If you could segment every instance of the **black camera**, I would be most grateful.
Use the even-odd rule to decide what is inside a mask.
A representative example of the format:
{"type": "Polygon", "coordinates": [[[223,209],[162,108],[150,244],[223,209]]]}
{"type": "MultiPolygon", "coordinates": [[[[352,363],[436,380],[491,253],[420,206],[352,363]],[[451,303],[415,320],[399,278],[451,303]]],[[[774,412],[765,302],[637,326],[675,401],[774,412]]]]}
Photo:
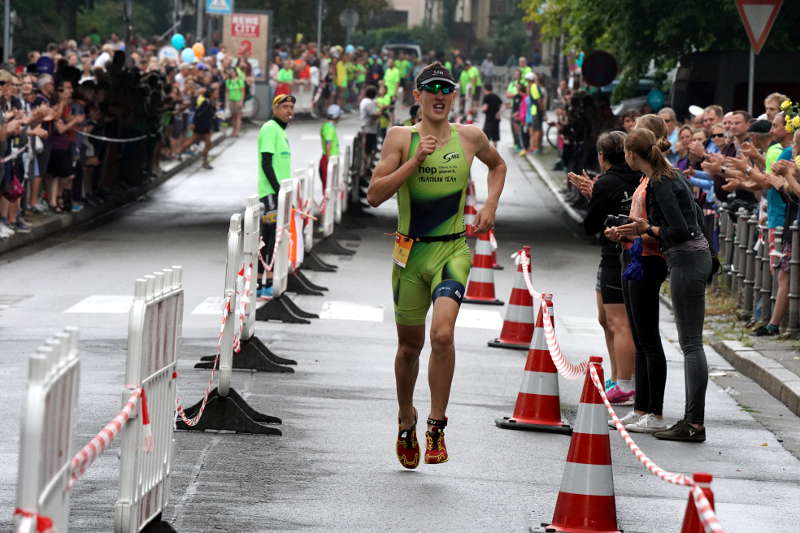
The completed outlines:
{"type": "Polygon", "coordinates": [[[626,215],[608,215],[605,220],[605,227],[616,227],[628,224],[631,222],[630,218],[626,215]]]}

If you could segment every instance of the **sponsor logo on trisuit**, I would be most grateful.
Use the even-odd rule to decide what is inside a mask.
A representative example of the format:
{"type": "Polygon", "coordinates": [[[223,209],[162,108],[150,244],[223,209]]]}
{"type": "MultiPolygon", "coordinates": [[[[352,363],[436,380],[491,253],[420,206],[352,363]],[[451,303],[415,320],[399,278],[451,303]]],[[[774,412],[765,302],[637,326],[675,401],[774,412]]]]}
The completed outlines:
{"type": "Polygon", "coordinates": [[[443,155],[443,161],[448,162],[454,159],[460,158],[460,154],[457,152],[450,152],[443,155]]]}

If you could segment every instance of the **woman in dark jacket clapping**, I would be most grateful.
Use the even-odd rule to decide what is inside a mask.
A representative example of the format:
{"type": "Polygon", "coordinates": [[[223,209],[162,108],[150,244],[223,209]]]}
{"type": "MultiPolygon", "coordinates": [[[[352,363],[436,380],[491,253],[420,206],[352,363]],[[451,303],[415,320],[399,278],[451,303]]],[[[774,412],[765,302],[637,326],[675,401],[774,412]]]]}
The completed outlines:
{"type": "Polygon", "coordinates": [[[646,234],[658,239],[670,270],[670,288],[679,340],[685,358],[686,390],[685,417],[668,429],[654,433],[655,438],[692,442],[705,441],[704,409],[708,372],[702,337],[705,305],[705,284],[712,271],[712,260],[708,244],[702,232],[702,218],[688,183],[666,160],[659,149],[655,135],[650,130],[636,129],[625,140],[625,157],[630,167],[644,173],[649,179],[647,195],[647,220],[639,219],[618,229],[621,234],[630,236],[646,234]]]}
{"type": "Polygon", "coordinates": [[[602,134],[596,143],[598,163],[603,173],[588,188],[583,186],[588,178],[569,173],[569,179],[591,199],[583,222],[585,230],[590,236],[600,234],[601,248],[601,261],[599,266],[596,287],[599,321],[604,331],[611,364],[611,378],[606,384],[608,397],[612,404],[631,404],[635,395],[635,388],[633,380],[635,347],[630,324],[625,308],[622,285],[622,266],[620,258],[621,248],[619,244],[606,238],[603,233],[609,215],[617,216],[628,213],[632,196],[641,178],[641,173],[630,168],[625,161],[624,150],[625,132],[613,131],[602,134]]]}

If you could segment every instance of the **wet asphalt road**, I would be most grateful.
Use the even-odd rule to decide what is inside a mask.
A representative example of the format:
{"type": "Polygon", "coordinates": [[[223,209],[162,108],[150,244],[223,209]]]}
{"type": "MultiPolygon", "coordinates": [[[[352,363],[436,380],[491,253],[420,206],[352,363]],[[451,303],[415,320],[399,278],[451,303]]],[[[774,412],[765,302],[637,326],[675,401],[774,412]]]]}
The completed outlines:
{"type": "MultiPolygon", "coordinates": [[[[525,352],[487,348],[486,341],[496,336],[502,308],[464,305],[463,325],[456,329],[457,363],[447,434],[450,463],[407,471],[398,465],[393,453],[396,413],[393,372],[394,332],[390,287],[390,240],[382,234],[394,228],[393,202],[388,202],[357,231],[362,240],[345,242],[359,250],[353,258],[325,257],[340,266],[338,274],[308,274],[315,282],[331,288],[324,297],[294,297],[307,312],[362,306],[356,316],[316,320],[310,325],[257,324],[257,334],[277,353],[300,362],[294,375],[234,373],[233,385],[256,409],[283,418],[283,437],[178,433],[166,520],[181,532],[230,531],[520,531],[551,518],[569,442],[566,436],[497,430],[492,420],[511,414],[520,381],[525,352]]],[[[7,425],[0,452],[0,529],[9,531],[16,479],[20,411],[29,355],[44,338],[67,324],[80,326],[82,372],[77,446],[83,444],[118,411],[125,361],[127,315],[109,304],[102,312],[64,312],[95,295],[113,303],[132,293],[134,278],[169,265],[183,265],[186,295],[179,369],[179,392],[184,405],[198,400],[209,376],[191,365],[214,349],[219,317],[194,312],[204,300],[222,295],[228,218],[255,189],[255,130],[217,149],[213,172],[193,167],[98,226],[59,235],[41,245],[3,258],[0,268],[0,295],[16,302],[0,311],[0,376],[5,386],[0,412],[7,425]]],[[[635,437],[645,452],[666,469],[685,472],[706,471],[713,474],[718,513],[727,532],[796,532],[800,517],[800,465],[768,431],[716,384],[710,383],[707,404],[708,441],[701,445],[665,443],[644,435],[635,437]]],[[[573,360],[604,353],[604,342],[596,322],[593,287],[599,249],[585,242],[529,167],[503,144],[500,148],[509,165],[509,176],[497,219],[498,259],[507,269],[496,272],[497,294],[506,300],[513,282],[511,255],[522,243],[533,247],[534,286],[555,293],[556,328],[565,353],[573,360]]],[[[688,491],[665,483],[644,471],[613,431],[611,437],[619,522],[626,531],[679,531],[688,491]]],[[[118,490],[116,446],[97,461],[72,491],[72,531],[110,531],[113,506],[118,490]]],[[[682,361],[671,316],[661,309],[669,367],[665,414],[670,421],[681,416],[683,404],[682,361]]],[[[319,156],[318,124],[298,121],[289,128],[296,168],[319,156]]],[[[567,416],[573,420],[581,383],[560,380],[561,398],[567,416]]],[[[429,406],[425,370],[418,380],[416,403],[422,415],[429,406]]],[[[485,168],[477,162],[473,170],[480,200],[485,197],[485,168]]],[[[729,364],[708,348],[709,364],[717,372],[730,372],[729,364]]],[[[339,128],[345,137],[357,128],[355,120],[348,117],[339,128]]]]}

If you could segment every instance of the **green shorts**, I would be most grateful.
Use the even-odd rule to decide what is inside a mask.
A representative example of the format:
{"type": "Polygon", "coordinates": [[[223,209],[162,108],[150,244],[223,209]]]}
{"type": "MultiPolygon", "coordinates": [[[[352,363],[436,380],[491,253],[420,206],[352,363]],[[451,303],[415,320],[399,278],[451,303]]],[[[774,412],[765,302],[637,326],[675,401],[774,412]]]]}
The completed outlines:
{"type": "Polygon", "coordinates": [[[418,242],[413,245],[406,267],[393,266],[392,283],[396,323],[400,325],[424,325],[428,309],[433,301],[440,296],[448,296],[460,303],[463,297],[471,265],[471,253],[464,237],[450,241],[425,243],[418,242]]]}

